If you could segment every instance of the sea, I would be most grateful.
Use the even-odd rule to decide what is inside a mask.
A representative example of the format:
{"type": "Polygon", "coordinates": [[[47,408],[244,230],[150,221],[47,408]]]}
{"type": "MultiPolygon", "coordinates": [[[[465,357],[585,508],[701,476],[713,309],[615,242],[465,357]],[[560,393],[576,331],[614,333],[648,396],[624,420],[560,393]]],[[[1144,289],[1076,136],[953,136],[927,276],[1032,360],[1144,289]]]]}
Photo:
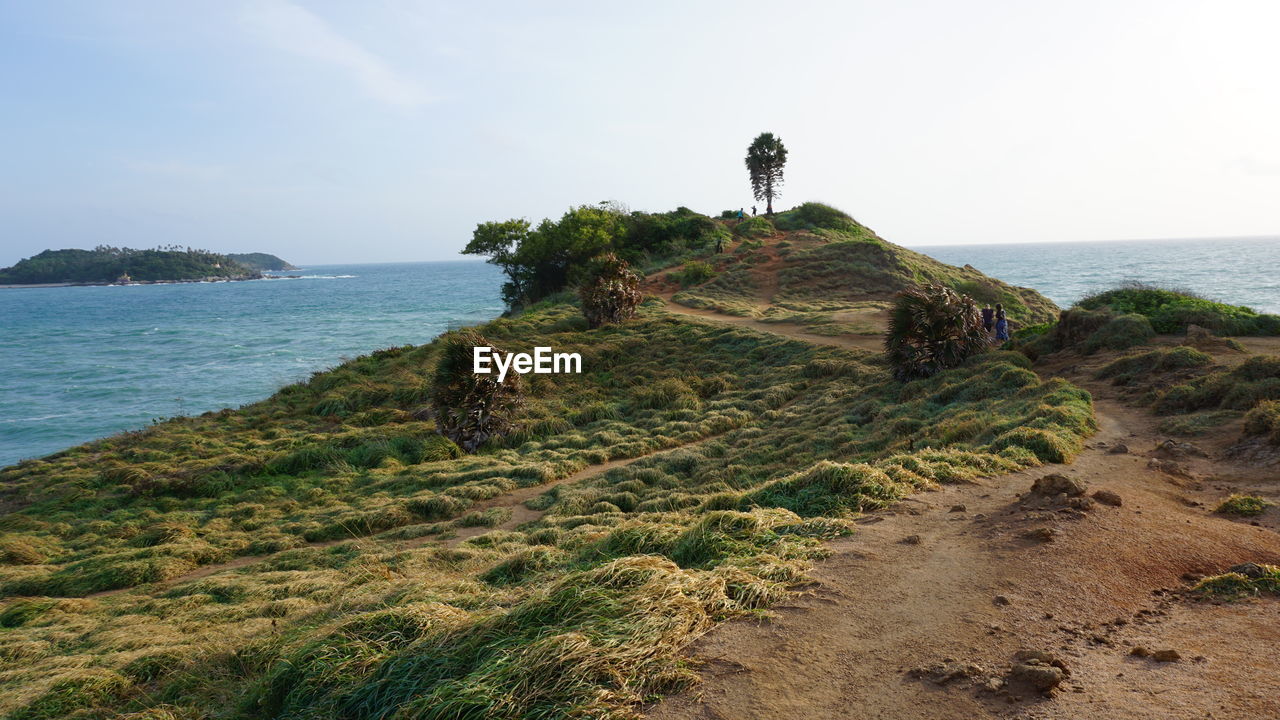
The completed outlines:
{"type": "MultiPolygon", "coordinates": [[[[493,318],[502,312],[500,270],[481,261],[313,266],[287,273],[297,278],[215,283],[0,289],[0,467],[122,431],[140,429],[157,420],[253,403],[286,385],[379,348],[427,342],[445,330],[493,318]]],[[[1126,282],[1143,281],[1193,290],[1205,296],[1280,314],[1280,237],[1162,241],[912,246],[954,266],[967,264],[1012,284],[1035,288],[1064,308],[1087,294],[1126,282]]]]}

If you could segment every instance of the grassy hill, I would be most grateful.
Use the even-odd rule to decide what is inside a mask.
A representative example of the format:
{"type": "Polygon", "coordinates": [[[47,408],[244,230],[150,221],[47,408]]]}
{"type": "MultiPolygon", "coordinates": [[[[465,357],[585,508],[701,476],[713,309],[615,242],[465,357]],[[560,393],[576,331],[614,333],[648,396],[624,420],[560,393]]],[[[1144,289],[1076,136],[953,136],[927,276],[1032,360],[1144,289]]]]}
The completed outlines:
{"type": "Polygon", "coordinates": [[[627,717],[641,700],[685,688],[694,677],[678,653],[714,623],[762,610],[786,595],[824,551],[821,540],[854,531],[850,519],[922,487],[1070,459],[1094,427],[1089,394],[1060,380],[1041,382],[1021,355],[994,352],[922,382],[895,383],[875,353],[819,346],[744,329],[674,317],[652,300],[626,325],[588,330],[575,304],[551,300],[479,328],[507,351],[546,345],[583,354],[583,375],[526,375],[531,393],[517,434],[467,457],[436,434],[425,403],[437,345],[395,348],[359,358],[244,408],[165,422],[0,470],[0,627],[0,711],[14,718],[627,717]]]}
{"type": "Polygon", "coordinates": [[[799,322],[832,332],[857,332],[859,328],[841,322],[841,316],[886,308],[894,292],[915,284],[942,284],[974,298],[981,305],[1003,304],[1014,324],[1029,325],[1052,321],[1057,315],[1057,306],[1034,290],[1009,285],[970,267],[951,266],[889,242],[838,210],[816,203],[808,203],[778,215],[773,222],[758,216],[732,226],[735,241],[726,245],[726,254],[709,253],[689,260],[680,268],[658,276],[677,289],[673,301],[692,307],[767,320],[799,322]]]}

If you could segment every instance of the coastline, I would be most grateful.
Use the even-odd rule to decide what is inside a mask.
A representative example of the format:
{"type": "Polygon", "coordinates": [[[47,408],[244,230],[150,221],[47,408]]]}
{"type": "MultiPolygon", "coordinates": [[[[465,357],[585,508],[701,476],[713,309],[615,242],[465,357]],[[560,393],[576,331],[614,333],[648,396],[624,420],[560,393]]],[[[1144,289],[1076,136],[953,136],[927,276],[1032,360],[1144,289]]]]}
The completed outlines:
{"type": "Polygon", "coordinates": [[[246,281],[268,279],[291,279],[299,276],[259,274],[251,277],[212,277],[196,279],[176,280],[133,281],[125,283],[111,282],[73,282],[18,284],[0,284],[0,289],[22,289],[72,287],[127,286],[181,284],[227,282],[246,281]]]}

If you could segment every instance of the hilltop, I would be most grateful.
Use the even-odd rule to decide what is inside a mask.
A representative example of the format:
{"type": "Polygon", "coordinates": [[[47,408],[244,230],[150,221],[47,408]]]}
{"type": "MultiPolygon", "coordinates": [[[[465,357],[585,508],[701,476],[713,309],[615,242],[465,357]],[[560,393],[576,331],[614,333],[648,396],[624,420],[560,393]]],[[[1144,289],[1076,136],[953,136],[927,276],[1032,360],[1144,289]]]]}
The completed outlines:
{"type": "Polygon", "coordinates": [[[205,280],[242,280],[262,277],[258,269],[243,265],[228,256],[197,249],[151,249],[145,250],[100,246],[92,250],[73,249],[47,250],[0,271],[0,285],[75,284],[97,284],[114,283],[126,276],[133,282],[175,282],[205,280]]]}
{"type": "Polygon", "coordinates": [[[1042,324],[1056,319],[1058,307],[1035,290],[1013,286],[985,275],[971,266],[955,267],[884,240],[871,230],[837,209],[816,203],[806,203],[773,218],[753,217],[740,221],[723,221],[732,238],[724,245],[726,251],[691,260],[652,276],[648,286],[682,305],[774,323],[800,324],[819,334],[877,334],[883,330],[884,315],[895,293],[911,286],[931,283],[947,286],[985,306],[1003,304],[1014,326],[1042,324]]]}
{"type": "Polygon", "coordinates": [[[255,271],[261,272],[298,270],[299,268],[277,256],[265,253],[230,253],[226,256],[234,262],[255,271]]]}
{"type": "MultiPolygon", "coordinates": [[[[1280,559],[1266,465],[1240,463],[1241,447],[1265,463],[1280,435],[1274,339],[1151,334],[1135,348],[1086,347],[1088,334],[1134,319],[1097,309],[1060,315],[1039,294],[891,245],[840,212],[819,207],[736,223],[684,211],[650,215],[586,206],[534,227],[520,220],[482,225],[472,245],[507,271],[510,313],[474,328],[499,349],[522,352],[541,345],[582,356],[583,374],[530,375],[514,429],[469,454],[437,432],[432,381],[448,339],[361,356],[243,408],[174,419],[0,470],[1,711],[15,718],[428,718],[836,716],[855,706],[883,717],[1138,717],[1146,708],[1242,709],[1265,717],[1275,675],[1268,644],[1276,640],[1269,565],[1280,559]],[[965,287],[1004,303],[1038,352],[995,349],[921,381],[894,381],[882,355],[881,314],[894,292],[920,280],[965,287]],[[637,317],[591,330],[569,287],[601,249],[629,256],[648,271],[637,317]],[[1030,649],[1072,668],[1057,701],[1002,681],[1017,651],[1030,649]],[[1183,650],[1187,662],[1163,665],[1127,653],[1132,644],[1183,650]],[[1243,561],[1262,563],[1257,577],[1222,572],[1243,561]],[[1263,600],[1218,606],[1194,600],[1257,596],[1263,600]]],[[[1022,672],[1055,675],[1058,667],[1029,656],[1022,672]]]]}

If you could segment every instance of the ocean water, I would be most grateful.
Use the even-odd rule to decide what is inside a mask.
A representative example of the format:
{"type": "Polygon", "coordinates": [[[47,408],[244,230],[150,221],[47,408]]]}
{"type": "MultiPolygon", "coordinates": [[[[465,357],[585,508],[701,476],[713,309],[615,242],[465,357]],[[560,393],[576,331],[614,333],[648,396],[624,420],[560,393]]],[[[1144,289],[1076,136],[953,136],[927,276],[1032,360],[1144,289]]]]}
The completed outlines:
{"type": "Polygon", "coordinates": [[[1232,304],[1249,306],[1260,312],[1280,313],[1280,237],[1262,238],[1217,238],[1213,239],[929,246],[911,246],[915,249],[952,265],[970,264],[986,274],[1015,285],[1034,288],[1065,309],[1086,295],[1130,281],[1143,281],[1193,291],[1203,296],[1232,304]]]}
{"type": "Polygon", "coordinates": [[[499,269],[481,262],[439,262],[376,265],[318,266],[288,273],[302,278],[219,283],[14,289],[0,289],[0,465],[43,455],[96,438],[148,425],[153,419],[237,406],[263,399],[282,386],[351,358],[388,346],[424,343],[450,327],[487,320],[501,313],[499,269]]]}
{"type": "MultiPolygon", "coordinates": [[[[500,271],[480,261],[311,267],[295,273],[303,278],[227,283],[107,287],[0,289],[0,465],[49,453],[116,432],[144,427],[155,419],[241,405],[263,399],[282,386],[343,361],[387,346],[424,343],[452,326],[488,320],[503,311],[499,299],[500,271]]],[[[1209,297],[1280,314],[1280,238],[1085,243],[939,246],[914,248],[954,265],[970,264],[988,274],[1017,285],[1035,288],[1065,308],[1084,295],[1134,279],[1191,289],[1209,297]]]]}

